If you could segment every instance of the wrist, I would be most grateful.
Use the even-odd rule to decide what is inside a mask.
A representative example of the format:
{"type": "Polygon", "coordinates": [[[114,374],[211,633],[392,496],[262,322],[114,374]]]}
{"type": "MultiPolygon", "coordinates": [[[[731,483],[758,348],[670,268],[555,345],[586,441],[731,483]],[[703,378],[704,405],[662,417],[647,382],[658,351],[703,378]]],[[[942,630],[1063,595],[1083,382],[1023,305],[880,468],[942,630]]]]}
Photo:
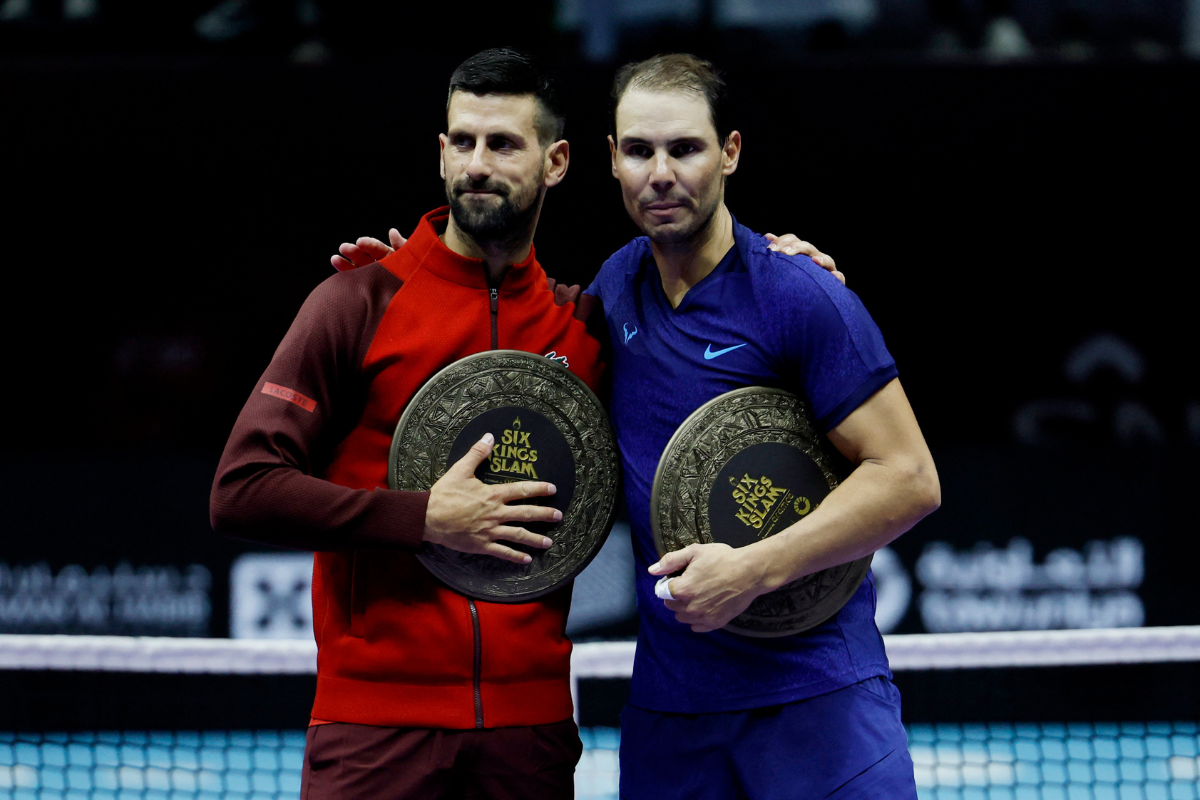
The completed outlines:
{"type": "Polygon", "coordinates": [[[777,587],[771,566],[771,559],[768,552],[760,551],[761,542],[736,550],[743,563],[743,568],[750,594],[756,597],[771,591],[777,587]]]}
{"type": "Polygon", "coordinates": [[[754,562],[756,569],[754,576],[756,594],[763,594],[774,591],[791,582],[793,573],[789,567],[792,562],[787,556],[793,555],[787,551],[782,540],[776,541],[776,537],[771,537],[748,547],[744,550],[760,550],[755,554],[754,562]]]}
{"type": "Polygon", "coordinates": [[[438,497],[431,491],[424,520],[422,540],[439,545],[444,526],[439,516],[440,506],[438,497]]]}

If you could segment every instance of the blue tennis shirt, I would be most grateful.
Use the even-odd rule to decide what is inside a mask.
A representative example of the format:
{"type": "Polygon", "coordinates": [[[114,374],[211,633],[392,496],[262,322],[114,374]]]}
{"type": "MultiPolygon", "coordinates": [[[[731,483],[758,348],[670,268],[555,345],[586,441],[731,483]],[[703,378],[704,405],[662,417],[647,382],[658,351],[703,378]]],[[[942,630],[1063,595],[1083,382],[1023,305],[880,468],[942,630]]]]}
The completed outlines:
{"type": "Polygon", "coordinates": [[[769,250],[767,239],[734,222],[736,244],[713,271],[689,291],[676,309],[664,293],[647,237],[638,238],[611,256],[587,291],[601,299],[612,342],[613,393],[610,410],[624,468],[624,487],[634,542],[640,627],[629,703],[642,708],[662,712],[701,713],[750,709],[814,697],[875,676],[890,675],[882,640],[874,622],[875,590],[870,573],[851,600],[830,621],[802,634],[776,638],[749,638],[721,630],[701,634],[680,623],[654,594],[655,578],[645,570],[658,559],[649,522],[652,483],[660,457],[674,431],[702,404],[727,391],[753,385],[783,388],[808,398],[822,432],[827,432],[898,374],[881,334],[856,295],[805,256],[793,257],[769,250]]]}

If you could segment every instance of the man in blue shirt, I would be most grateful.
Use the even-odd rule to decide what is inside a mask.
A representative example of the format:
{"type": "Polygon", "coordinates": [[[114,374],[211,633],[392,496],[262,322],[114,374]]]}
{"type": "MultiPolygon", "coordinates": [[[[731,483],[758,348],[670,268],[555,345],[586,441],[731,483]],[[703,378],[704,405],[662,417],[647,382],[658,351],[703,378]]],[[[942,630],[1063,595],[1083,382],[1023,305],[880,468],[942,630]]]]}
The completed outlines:
{"type": "Polygon", "coordinates": [[[631,218],[645,234],[609,258],[587,292],[601,300],[613,344],[611,414],[623,462],[626,497],[634,536],[640,628],[630,699],[622,718],[621,789],[622,798],[915,798],[912,768],[882,640],[874,623],[875,594],[871,575],[833,619],[802,634],[770,639],[747,638],[721,629],[759,595],[819,570],[861,558],[884,546],[938,506],[940,490],[933,462],[878,329],[856,296],[807,258],[773,251],[766,239],[737,223],[724,203],[725,179],[737,169],[742,137],[722,119],[724,84],[707,61],[668,54],[621,69],[613,89],[612,168],[631,218]],[[692,545],[658,560],[649,523],[652,482],[660,456],[674,431],[698,406],[727,391],[753,385],[782,387],[807,397],[822,432],[856,469],[802,522],[738,550],[722,544],[692,545]],[[666,601],[654,595],[658,579],[683,571],[666,584],[666,601]]]}

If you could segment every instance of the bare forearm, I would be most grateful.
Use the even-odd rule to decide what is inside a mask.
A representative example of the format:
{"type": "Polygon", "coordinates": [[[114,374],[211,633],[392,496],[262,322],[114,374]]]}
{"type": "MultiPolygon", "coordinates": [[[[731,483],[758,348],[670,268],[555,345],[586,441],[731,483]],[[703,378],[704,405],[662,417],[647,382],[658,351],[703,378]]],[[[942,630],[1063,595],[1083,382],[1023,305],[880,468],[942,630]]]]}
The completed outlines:
{"type": "Polygon", "coordinates": [[[774,536],[745,548],[745,555],[754,559],[761,569],[759,580],[762,591],[770,591],[809,574],[864,557],[887,545],[940,505],[940,488],[932,459],[914,458],[884,463],[869,461],[863,463],[809,516],[774,536]]]}
{"type": "Polygon", "coordinates": [[[754,598],[804,576],[866,556],[895,539],[940,505],[940,488],[933,461],[898,381],[892,380],[829,432],[829,439],[857,468],[823,503],[800,522],[764,540],[735,550],[725,544],[695,544],[668,554],[648,569],[652,575],[670,575],[683,569],[683,574],[668,581],[667,589],[675,599],[665,601],[678,620],[700,633],[720,628],[747,608],[754,598]]]}

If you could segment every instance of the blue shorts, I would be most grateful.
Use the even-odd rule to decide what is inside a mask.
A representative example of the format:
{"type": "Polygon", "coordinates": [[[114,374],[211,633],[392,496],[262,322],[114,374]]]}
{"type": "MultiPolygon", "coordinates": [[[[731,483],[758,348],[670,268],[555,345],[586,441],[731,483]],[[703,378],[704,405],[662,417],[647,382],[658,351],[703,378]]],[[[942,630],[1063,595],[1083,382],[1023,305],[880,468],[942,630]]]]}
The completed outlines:
{"type": "Polygon", "coordinates": [[[841,800],[916,800],[916,791],[905,731],[901,722],[899,692],[889,680],[879,676],[809,700],[745,711],[698,714],[652,712],[627,705],[623,712],[620,748],[620,797],[624,800],[801,800],[832,797],[841,800]]]}

